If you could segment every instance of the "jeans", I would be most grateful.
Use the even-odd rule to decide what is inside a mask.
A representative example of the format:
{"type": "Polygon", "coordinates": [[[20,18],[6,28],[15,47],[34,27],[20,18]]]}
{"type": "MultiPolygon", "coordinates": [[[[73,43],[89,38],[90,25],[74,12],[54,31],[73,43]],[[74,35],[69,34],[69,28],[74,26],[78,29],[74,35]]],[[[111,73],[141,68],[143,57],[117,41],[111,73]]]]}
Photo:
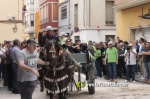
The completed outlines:
{"type": "Polygon", "coordinates": [[[97,76],[102,77],[102,70],[100,60],[96,60],[95,65],[96,65],[97,75],[97,76]]]}
{"type": "Polygon", "coordinates": [[[126,78],[129,82],[130,81],[130,77],[132,77],[132,81],[136,80],[135,79],[135,71],[136,65],[127,65],[127,74],[126,78]]]}
{"type": "Polygon", "coordinates": [[[108,66],[110,77],[110,79],[117,79],[117,73],[116,66],[116,62],[110,62],[109,64],[108,62],[108,66]]]}
{"type": "Polygon", "coordinates": [[[95,62],[92,63],[94,70],[94,76],[96,77],[97,76],[96,65],[95,67],[95,62]]]}
{"type": "Polygon", "coordinates": [[[0,77],[4,76],[3,75],[3,66],[4,65],[0,64],[0,77]]]}
{"type": "Polygon", "coordinates": [[[35,89],[36,85],[36,81],[27,81],[23,82],[19,82],[19,86],[20,90],[21,99],[32,99],[32,95],[35,89]]]}
{"type": "Polygon", "coordinates": [[[12,64],[13,76],[13,84],[12,85],[13,91],[19,91],[17,78],[17,71],[18,65],[14,63],[12,64]]]}
{"type": "Polygon", "coordinates": [[[150,79],[150,62],[145,62],[144,64],[147,74],[146,72],[147,76],[147,77],[145,78],[150,79]]]}

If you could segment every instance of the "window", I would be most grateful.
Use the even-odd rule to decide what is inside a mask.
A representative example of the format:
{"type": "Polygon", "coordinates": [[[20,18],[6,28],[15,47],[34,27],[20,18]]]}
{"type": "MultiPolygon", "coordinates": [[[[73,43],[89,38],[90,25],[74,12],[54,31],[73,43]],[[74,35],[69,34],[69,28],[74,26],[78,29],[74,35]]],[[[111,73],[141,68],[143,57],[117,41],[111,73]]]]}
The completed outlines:
{"type": "Polygon", "coordinates": [[[25,26],[27,29],[28,25],[27,20],[27,16],[25,16],[25,26]]]}
{"type": "Polygon", "coordinates": [[[29,0],[26,0],[26,5],[29,5],[29,0]]]}
{"type": "Polygon", "coordinates": [[[34,0],[30,0],[31,4],[34,4],[34,0]]]}
{"type": "Polygon", "coordinates": [[[74,38],[76,43],[76,40],[80,40],[80,36],[75,36],[74,38]]]}
{"type": "Polygon", "coordinates": [[[34,26],[34,14],[32,14],[30,15],[31,21],[31,26],[34,26]]]}
{"type": "Polygon", "coordinates": [[[67,6],[65,6],[61,8],[61,19],[63,19],[67,18],[67,6]]]}
{"type": "Polygon", "coordinates": [[[74,26],[77,27],[78,27],[78,4],[75,4],[74,7],[74,26]]]}
{"type": "Polygon", "coordinates": [[[106,21],[105,22],[106,26],[110,26],[114,25],[114,11],[113,7],[114,5],[114,1],[106,1],[106,21]]]}
{"type": "Polygon", "coordinates": [[[58,20],[58,7],[57,3],[53,3],[53,13],[52,11],[53,15],[52,17],[54,18],[51,20],[56,21],[58,20]]]}
{"type": "Polygon", "coordinates": [[[46,22],[48,22],[48,3],[46,6],[46,22]]]}

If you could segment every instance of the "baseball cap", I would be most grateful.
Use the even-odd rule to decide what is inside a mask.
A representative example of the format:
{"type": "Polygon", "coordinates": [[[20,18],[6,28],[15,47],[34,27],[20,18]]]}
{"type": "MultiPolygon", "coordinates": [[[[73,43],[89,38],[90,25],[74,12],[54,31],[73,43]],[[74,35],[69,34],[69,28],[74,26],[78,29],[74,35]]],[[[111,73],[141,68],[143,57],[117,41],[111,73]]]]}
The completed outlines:
{"type": "Polygon", "coordinates": [[[114,43],[111,41],[107,44],[110,45],[114,43]]]}
{"type": "Polygon", "coordinates": [[[52,30],[52,27],[51,26],[47,26],[46,30],[49,31],[47,30],[52,30]]]}
{"type": "Polygon", "coordinates": [[[34,45],[34,46],[38,46],[38,45],[35,40],[31,39],[29,39],[28,41],[27,39],[27,44],[31,44],[30,43],[34,45]]]}

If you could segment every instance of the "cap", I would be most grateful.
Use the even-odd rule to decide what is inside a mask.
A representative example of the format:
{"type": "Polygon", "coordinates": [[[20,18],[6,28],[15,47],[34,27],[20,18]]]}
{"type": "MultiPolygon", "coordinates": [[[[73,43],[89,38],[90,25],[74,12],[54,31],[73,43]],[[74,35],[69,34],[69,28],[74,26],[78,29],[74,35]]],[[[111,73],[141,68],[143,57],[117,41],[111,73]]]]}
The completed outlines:
{"type": "Polygon", "coordinates": [[[131,43],[127,46],[133,46],[133,44],[131,43]]]}
{"type": "Polygon", "coordinates": [[[71,42],[71,39],[68,39],[67,42],[71,42]]]}
{"type": "Polygon", "coordinates": [[[67,36],[67,33],[66,32],[62,32],[61,31],[60,36],[64,36],[62,35],[67,36]]]}
{"type": "Polygon", "coordinates": [[[114,43],[112,42],[111,40],[108,44],[109,45],[114,43]]]}
{"type": "Polygon", "coordinates": [[[31,44],[30,43],[34,45],[34,46],[38,46],[38,45],[35,40],[29,39],[28,41],[27,39],[27,44],[31,44]]]}
{"type": "Polygon", "coordinates": [[[124,45],[123,41],[122,43],[121,41],[120,45],[124,45]]]}
{"type": "Polygon", "coordinates": [[[52,30],[52,27],[51,26],[47,26],[46,30],[49,31],[47,30],[52,30]]]}

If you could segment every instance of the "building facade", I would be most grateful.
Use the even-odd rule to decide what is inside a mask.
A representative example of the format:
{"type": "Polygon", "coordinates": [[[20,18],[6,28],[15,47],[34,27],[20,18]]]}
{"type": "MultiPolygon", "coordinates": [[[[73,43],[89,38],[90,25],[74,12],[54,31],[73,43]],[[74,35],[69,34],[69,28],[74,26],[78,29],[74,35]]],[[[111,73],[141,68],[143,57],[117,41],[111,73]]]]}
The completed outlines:
{"type": "Polygon", "coordinates": [[[1,6],[0,24],[0,34],[1,40],[0,38],[0,43],[3,43],[4,40],[10,40],[10,41],[15,39],[17,38],[21,40],[24,40],[24,34],[22,20],[22,0],[1,0],[0,6],[1,6]]]}
{"type": "Polygon", "coordinates": [[[25,8],[23,9],[25,9],[24,13],[24,17],[25,29],[25,33],[29,35],[29,38],[33,39],[34,37],[35,39],[36,33],[36,24],[37,26],[36,21],[36,11],[38,11],[39,5],[39,4],[38,0],[24,0],[24,4],[25,8]]]}
{"type": "Polygon", "coordinates": [[[56,30],[57,32],[58,26],[58,0],[39,0],[40,8],[39,12],[40,10],[40,30],[41,32],[45,31],[47,26],[52,26],[54,30],[56,30]]]}
{"type": "Polygon", "coordinates": [[[73,41],[75,41],[78,39],[79,39],[83,42],[87,42],[90,40],[97,42],[103,41],[107,41],[108,37],[109,37],[115,38],[116,31],[115,24],[115,16],[113,8],[114,4],[114,0],[60,0],[59,7],[59,33],[64,32],[68,32],[73,30],[77,30],[76,33],[75,31],[72,37],[73,41]],[[79,30],[78,32],[78,28],[79,30]]]}
{"type": "MultiPolygon", "coordinates": [[[[149,42],[150,40],[150,19],[145,19],[141,17],[143,12],[143,17],[146,14],[148,14],[148,10],[150,9],[150,1],[148,0],[116,0],[115,3],[114,9],[116,10],[116,30],[117,36],[118,36],[123,40],[129,41],[133,41],[133,43],[136,39],[137,40],[142,37],[148,40],[149,42]],[[142,9],[143,7],[143,11],[142,13],[142,9]]],[[[150,12],[149,13],[150,15],[150,12]]]]}

